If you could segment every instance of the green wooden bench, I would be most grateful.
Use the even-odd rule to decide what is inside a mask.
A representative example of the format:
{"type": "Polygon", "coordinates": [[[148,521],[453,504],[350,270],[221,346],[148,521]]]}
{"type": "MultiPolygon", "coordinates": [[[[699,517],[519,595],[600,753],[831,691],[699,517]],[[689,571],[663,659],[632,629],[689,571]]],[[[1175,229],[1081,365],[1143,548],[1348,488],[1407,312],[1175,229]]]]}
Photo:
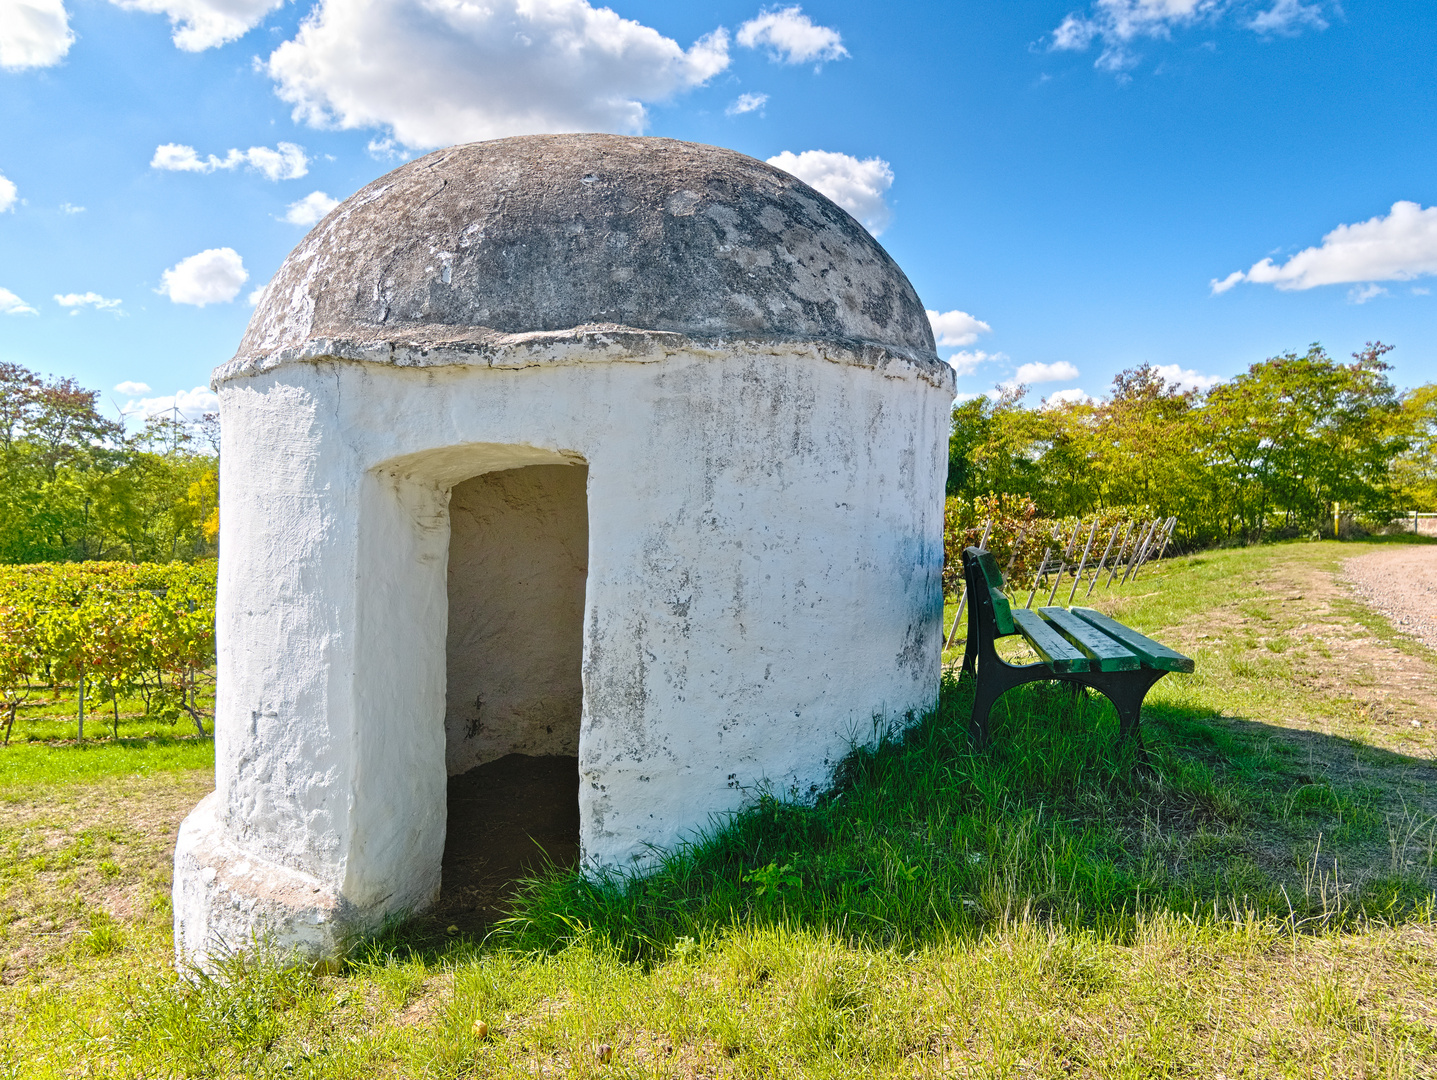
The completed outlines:
{"type": "Polygon", "coordinates": [[[976,746],[983,746],[989,738],[988,719],[993,704],[1010,689],[1033,681],[1054,680],[1070,683],[1076,691],[1088,686],[1102,693],[1113,703],[1120,720],[1120,738],[1133,738],[1142,747],[1139,719],[1142,702],[1150,687],[1169,672],[1193,672],[1195,663],[1185,656],[1095,610],[1084,607],[1041,607],[1036,611],[1012,606],[1003,591],[1003,578],[989,552],[970,547],[963,551],[963,565],[968,597],[968,631],[962,670],[974,674],[976,685],[969,732],[976,746]],[[1040,657],[1038,664],[1010,665],[996,654],[996,639],[1020,634],[1040,657]]]}

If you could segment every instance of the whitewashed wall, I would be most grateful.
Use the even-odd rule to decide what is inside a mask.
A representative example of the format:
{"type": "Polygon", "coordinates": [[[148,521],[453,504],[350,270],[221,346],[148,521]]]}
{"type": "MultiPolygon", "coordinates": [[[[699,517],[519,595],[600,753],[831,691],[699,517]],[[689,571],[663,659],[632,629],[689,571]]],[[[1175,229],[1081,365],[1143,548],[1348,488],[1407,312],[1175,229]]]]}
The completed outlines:
{"type": "Polygon", "coordinates": [[[221,572],[218,615],[217,790],[184,823],[176,858],[177,949],[182,959],[246,945],[256,933],[318,955],[394,913],[420,909],[437,895],[445,822],[445,655],[449,488],[478,473],[536,463],[587,462],[590,523],[579,757],[582,858],[589,867],[623,868],[708,826],[762,787],[806,797],[822,788],[851,744],[872,738],[875,715],[895,723],[936,701],[941,629],[942,508],[951,378],[902,360],[823,345],[743,345],[720,351],[691,345],[623,351],[530,348],[514,367],[404,367],[349,361],[306,361],[222,382],[221,572]]]}

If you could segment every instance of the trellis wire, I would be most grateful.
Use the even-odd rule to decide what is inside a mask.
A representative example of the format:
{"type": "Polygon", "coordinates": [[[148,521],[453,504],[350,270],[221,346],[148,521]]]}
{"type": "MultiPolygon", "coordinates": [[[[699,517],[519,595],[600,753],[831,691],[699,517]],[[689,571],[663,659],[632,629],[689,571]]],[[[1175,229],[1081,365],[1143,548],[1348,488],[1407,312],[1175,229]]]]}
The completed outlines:
{"type": "MultiPolygon", "coordinates": [[[[1106,587],[1110,587],[1121,569],[1120,586],[1134,579],[1147,562],[1162,558],[1172,539],[1177,519],[1174,514],[1165,520],[1155,518],[1147,522],[1134,518],[1113,526],[1085,594],[1089,598],[1106,568],[1108,572],[1106,587]],[[1118,552],[1112,554],[1116,542],[1118,552]]],[[[1024,607],[1031,609],[1035,598],[1050,573],[1054,575],[1047,604],[1052,604],[1075,551],[1083,520],[1079,518],[1064,545],[1061,532],[1057,535],[1061,555],[1055,568],[1049,562],[1056,552],[1053,544],[1047,545],[1033,575],[1032,584],[1024,607]]],[[[1100,517],[1094,515],[1074,575],[1067,602],[1070,607],[1086,571],[1096,538],[1100,517]]],[[[967,587],[964,581],[958,608],[944,641],[944,649],[953,648],[967,603],[967,587]]],[[[1004,589],[1010,590],[1010,574],[1028,531],[1025,525],[1019,532],[1003,573],[1004,589]]],[[[994,521],[989,517],[985,522],[977,550],[987,551],[994,521]]]]}

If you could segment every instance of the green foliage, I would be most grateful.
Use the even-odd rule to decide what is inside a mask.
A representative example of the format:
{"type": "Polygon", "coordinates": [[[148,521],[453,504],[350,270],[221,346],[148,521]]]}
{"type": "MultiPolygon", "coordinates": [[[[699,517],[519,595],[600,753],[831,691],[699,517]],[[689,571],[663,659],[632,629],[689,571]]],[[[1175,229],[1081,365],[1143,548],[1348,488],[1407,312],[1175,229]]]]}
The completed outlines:
{"type": "Polygon", "coordinates": [[[1212,390],[1201,418],[1211,470],[1225,494],[1227,525],[1249,536],[1260,536],[1273,525],[1290,535],[1331,517],[1334,503],[1385,520],[1398,508],[1391,475],[1392,463],[1407,446],[1398,398],[1386,376],[1389,367],[1381,358],[1390,348],[1378,343],[1357,354],[1350,365],[1334,364],[1317,344],[1304,356],[1288,353],[1253,366],[1247,373],[1212,390]]]}
{"type": "Polygon", "coordinates": [[[8,709],[7,742],[17,708],[37,685],[79,684],[113,706],[115,737],[119,736],[118,702],[121,696],[141,695],[147,714],[172,719],[182,712],[190,716],[203,736],[203,719],[196,702],[196,672],[213,666],[216,568],[212,561],[198,564],[58,563],[0,567],[0,704],[8,709]]]}
{"type": "Polygon", "coordinates": [[[1076,571],[1090,538],[1093,546],[1089,551],[1088,570],[1095,569],[1104,555],[1110,556],[1109,566],[1116,562],[1120,554],[1131,554],[1139,544],[1132,531],[1142,523],[1153,523],[1147,506],[1104,508],[1084,516],[1056,519],[1039,515],[1036,503],[1028,496],[986,495],[968,501],[949,497],[945,507],[945,560],[943,578],[945,596],[958,596],[962,583],[961,551],[967,546],[978,546],[987,531],[986,547],[1013,587],[1029,587],[1046,554],[1049,558],[1045,579],[1069,548],[1073,554],[1067,562],[1068,571],[1076,571]]]}
{"type": "Polygon", "coordinates": [[[97,410],[98,392],[86,390],[69,378],[45,379],[14,363],[0,363],[0,563],[98,559],[165,560],[214,554],[214,517],[217,504],[217,458],[194,450],[195,434],[188,424],[154,418],[137,434],[129,437],[121,424],[103,418],[97,410]]]}
{"type": "Polygon", "coordinates": [[[1011,389],[993,402],[983,397],[954,407],[947,494],[964,506],[985,495],[1031,498],[1040,519],[1086,518],[1103,509],[1127,508],[1135,516],[1178,517],[1178,538],[1186,545],[1309,533],[1331,522],[1334,507],[1382,524],[1403,508],[1437,506],[1437,389],[1423,386],[1400,398],[1388,380],[1387,346],[1375,342],[1344,364],[1332,360],[1320,346],[1268,359],[1205,394],[1181,390],[1148,364],[1118,374],[1108,398],[1098,403],[1061,403],[1026,410],[1017,404],[1026,388],[1011,389]]]}
{"type": "Polygon", "coordinates": [[[1402,399],[1403,420],[1401,425],[1409,434],[1411,445],[1408,452],[1399,456],[1393,464],[1394,475],[1404,508],[1437,511],[1437,383],[1430,383],[1409,391],[1402,399]]]}

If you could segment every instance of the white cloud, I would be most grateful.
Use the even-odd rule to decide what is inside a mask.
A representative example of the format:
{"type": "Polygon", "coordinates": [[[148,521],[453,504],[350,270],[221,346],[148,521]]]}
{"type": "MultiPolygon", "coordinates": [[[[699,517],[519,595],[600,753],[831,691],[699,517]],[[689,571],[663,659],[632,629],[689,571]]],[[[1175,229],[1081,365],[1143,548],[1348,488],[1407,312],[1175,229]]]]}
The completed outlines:
{"type": "Polygon", "coordinates": [[[122,304],[122,299],[108,299],[96,292],[87,292],[83,294],[74,293],[53,295],[55,302],[62,307],[71,309],[71,315],[78,314],[80,310],[86,307],[90,307],[98,311],[110,310],[118,314],[123,314],[118,310],[122,304]]]}
{"type": "Polygon", "coordinates": [[[211,303],[227,302],[234,299],[249,276],[238,253],[230,247],[207,250],[181,260],[176,266],[163,272],[160,293],[169,297],[173,302],[201,307],[211,303]]]}
{"type": "Polygon", "coordinates": [[[27,304],[9,289],[0,287],[0,313],[7,315],[38,315],[38,310],[27,304]]]}
{"type": "Polygon", "coordinates": [[[142,382],[132,381],[123,381],[114,387],[115,391],[125,396],[133,398],[139,395],[149,393],[151,389],[148,384],[142,382]]]}
{"type": "MultiPolygon", "coordinates": [[[[190,391],[180,390],[171,395],[144,398],[127,404],[124,413],[127,417],[137,415],[141,417],[172,416],[177,408],[181,420],[199,421],[206,412],[218,412],[219,400],[216,394],[207,387],[197,386],[190,391]]],[[[124,383],[120,386],[145,386],[141,384],[124,383]]]]}
{"type": "Polygon", "coordinates": [[[1385,287],[1374,284],[1367,284],[1349,289],[1347,296],[1349,301],[1355,304],[1363,304],[1379,296],[1387,295],[1388,291],[1385,287]]]}
{"type": "Polygon", "coordinates": [[[0,0],[0,69],[17,70],[55,65],[66,55],[76,36],[68,26],[68,17],[62,0],[0,0]]]}
{"type": "Polygon", "coordinates": [[[223,159],[212,154],[202,159],[192,146],[172,143],[158,146],[150,163],[151,168],[169,171],[185,171],[203,173],[233,169],[246,164],[272,181],[301,178],[308,173],[308,159],[302,147],[290,142],[279,142],[276,149],[260,146],[243,151],[231,148],[223,159]]]}
{"type": "Polygon", "coordinates": [[[1223,279],[1210,282],[1212,294],[1224,293],[1242,281],[1272,285],[1281,290],[1304,290],[1323,285],[1402,280],[1437,274],[1437,205],[1424,209],[1416,202],[1400,201],[1393,205],[1389,214],[1350,225],[1342,224],[1324,236],[1321,246],[1305,248],[1280,266],[1267,257],[1245,271],[1235,271],[1223,279]]]}
{"type": "Polygon", "coordinates": [[[60,210],[67,215],[74,215],[86,212],[86,207],[79,206],[66,202],[60,205],[60,210]]]}
{"type": "Polygon", "coordinates": [[[762,109],[768,100],[770,95],[764,93],[743,93],[730,104],[725,110],[726,115],[738,115],[762,109]]]}
{"type": "Polygon", "coordinates": [[[1047,396],[1044,400],[1044,404],[1049,407],[1071,404],[1091,403],[1097,400],[1079,388],[1071,388],[1057,391],[1047,396]]]}
{"type": "Polygon", "coordinates": [[[122,9],[167,15],[173,28],[172,41],[181,50],[196,52],[237,39],[260,22],[268,12],[281,6],[283,0],[111,0],[122,9]]]}
{"type": "Polygon", "coordinates": [[[391,137],[370,139],[367,145],[367,151],[372,158],[378,161],[407,160],[410,154],[398,146],[391,137]]]}
{"type": "Polygon", "coordinates": [[[308,173],[308,160],[302,148],[295,144],[286,142],[279,142],[275,151],[265,147],[251,147],[247,152],[249,164],[271,181],[300,178],[308,173]]]}
{"type": "Polygon", "coordinates": [[[1051,46],[1053,50],[1086,51],[1095,40],[1101,42],[1103,47],[1095,64],[1099,69],[1119,72],[1134,65],[1138,59],[1126,46],[1138,37],[1168,38],[1173,27],[1191,23],[1220,11],[1225,0],[1095,0],[1088,15],[1069,14],[1053,32],[1051,46]]]}
{"type": "Polygon", "coordinates": [[[648,118],[644,102],[660,101],[705,82],[729,65],[727,32],[719,27],[686,50],[654,29],[582,0],[491,0],[483,5],[461,0],[320,0],[292,39],[274,50],[265,66],[281,98],[293,104],[295,118],[324,128],[385,127],[404,147],[419,148],[519,134],[588,131],[641,132],[648,118]]]}
{"type": "Polygon", "coordinates": [[[1222,377],[1203,375],[1191,369],[1183,369],[1177,364],[1154,366],[1153,372],[1170,384],[1175,384],[1178,389],[1184,391],[1205,391],[1224,381],[1222,377]]]}
{"type": "Polygon", "coordinates": [[[1020,365],[1014,375],[1013,383],[1030,385],[1048,382],[1066,381],[1077,378],[1081,372],[1069,361],[1059,361],[1052,364],[1032,362],[1020,365]]]}
{"type": "Polygon", "coordinates": [[[958,376],[966,376],[971,374],[981,365],[990,362],[1006,362],[1009,358],[1004,352],[989,353],[981,350],[961,350],[947,357],[946,362],[952,367],[958,376]]]}
{"type": "Polygon", "coordinates": [[[266,283],[257,287],[250,292],[246,299],[250,307],[256,306],[262,301],[269,284],[267,281],[266,283]]]}
{"type": "Polygon", "coordinates": [[[246,159],[238,150],[232,149],[227,159],[219,159],[213,155],[209,156],[208,162],[200,159],[192,146],[171,143],[158,145],[150,163],[151,168],[172,171],[210,172],[222,168],[234,168],[246,159]]]}
{"type": "Polygon", "coordinates": [[[888,162],[876,157],[862,160],[845,154],[810,149],[799,154],[786,151],[768,159],[769,163],[794,175],[828,197],[855,217],[875,236],[879,235],[892,220],[892,213],[884,197],[894,180],[894,175],[888,162]]]}
{"type": "MultiPolygon", "coordinates": [[[[1051,50],[1086,51],[1095,41],[1103,46],[1094,65],[1103,70],[1121,72],[1136,64],[1139,58],[1130,48],[1131,43],[1140,38],[1168,39],[1174,30],[1201,22],[1216,22],[1231,13],[1251,10],[1250,5],[1231,0],[1094,0],[1086,14],[1070,13],[1051,34],[1051,50]]],[[[1272,6],[1242,23],[1246,28],[1262,34],[1294,34],[1306,27],[1324,31],[1328,24],[1321,14],[1323,3],[1305,3],[1300,0],[1273,0],[1272,6]]]]}
{"type": "Polygon", "coordinates": [[[307,227],[314,225],[338,205],[339,201],[320,191],[315,191],[302,199],[290,204],[283,220],[290,223],[307,227]]]}
{"type": "Polygon", "coordinates": [[[18,189],[15,183],[0,173],[0,213],[12,210],[18,199],[18,189]]]}
{"type": "Polygon", "coordinates": [[[762,12],[759,16],[742,24],[736,35],[737,44],[749,48],[767,47],[773,59],[791,64],[799,64],[814,61],[820,63],[848,56],[837,30],[817,25],[796,6],[762,12]]]}
{"type": "Polygon", "coordinates": [[[1329,24],[1322,16],[1320,4],[1304,3],[1299,0],[1277,0],[1271,8],[1256,15],[1246,24],[1249,28],[1260,33],[1293,34],[1299,32],[1301,27],[1309,26],[1317,30],[1326,30],[1329,24]]]}
{"type": "Polygon", "coordinates": [[[979,335],[991,332],[991,327],[987,323],[957,309],[942,313],[931,310],[925,311],[939,346],[964,346],[972,344],[977,341],[979,335]]]}

